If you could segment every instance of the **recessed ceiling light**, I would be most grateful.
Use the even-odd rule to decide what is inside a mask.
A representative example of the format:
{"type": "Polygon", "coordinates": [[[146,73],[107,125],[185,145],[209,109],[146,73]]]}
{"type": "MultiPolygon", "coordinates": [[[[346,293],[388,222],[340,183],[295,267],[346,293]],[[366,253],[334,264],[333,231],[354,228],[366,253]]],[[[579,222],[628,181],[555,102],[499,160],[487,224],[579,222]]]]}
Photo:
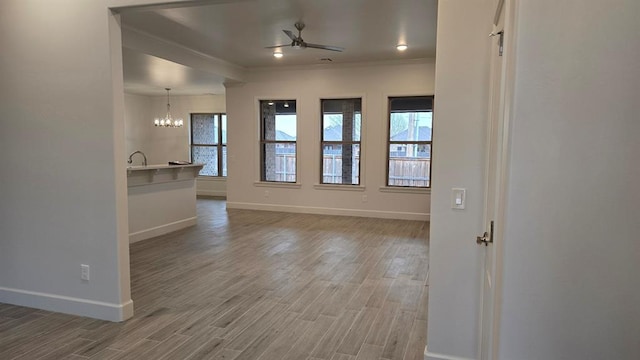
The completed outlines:
{"type": "Polygon", "coordinates": [[[276,58],[281,58],[283,57],[283,53],[280,51],[274,51],[273,56],[276,58]]]}
{"type": "Polygon", "coordinates": [[[399,44],[396,46],[397,50],[402,51],[404,51],[409,47],[405,44],[399,44]]]}

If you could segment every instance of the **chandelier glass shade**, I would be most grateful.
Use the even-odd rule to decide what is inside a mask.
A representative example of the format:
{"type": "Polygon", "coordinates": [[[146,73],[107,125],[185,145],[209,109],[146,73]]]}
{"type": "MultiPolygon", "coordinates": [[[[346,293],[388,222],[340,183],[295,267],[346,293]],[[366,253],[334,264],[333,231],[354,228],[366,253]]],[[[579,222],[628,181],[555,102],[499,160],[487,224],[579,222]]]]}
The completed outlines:
{"type": "Polygon", "coordinates": [[[167,111],[166,115],[162,118],[154,118],[154,125],[157,127],[181,127],[185,124],[182,118],[178,118],[174,119],[170,112],[170,97],[169,93],[171,89],[169,88],[164,88],[167,92],[167,111]]]}

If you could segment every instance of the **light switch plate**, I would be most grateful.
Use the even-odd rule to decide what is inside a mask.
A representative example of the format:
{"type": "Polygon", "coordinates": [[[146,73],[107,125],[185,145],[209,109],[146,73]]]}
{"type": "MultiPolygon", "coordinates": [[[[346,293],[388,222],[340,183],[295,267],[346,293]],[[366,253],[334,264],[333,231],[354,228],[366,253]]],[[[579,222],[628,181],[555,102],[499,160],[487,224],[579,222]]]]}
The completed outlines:
{"type": "Polygon", "coordinates": [[[465,209],[466,201],[466,189],[464,188],[452,188],[452,194],[451,203],[452,209],[465,209]]]}

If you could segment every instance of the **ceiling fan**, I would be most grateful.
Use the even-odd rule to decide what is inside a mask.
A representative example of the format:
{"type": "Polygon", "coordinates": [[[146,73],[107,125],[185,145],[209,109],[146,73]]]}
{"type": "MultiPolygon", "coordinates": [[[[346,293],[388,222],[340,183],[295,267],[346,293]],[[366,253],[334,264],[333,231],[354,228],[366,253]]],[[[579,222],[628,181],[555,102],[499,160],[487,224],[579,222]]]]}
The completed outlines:
{"type": "Polygon", "coordinates": [[[292,40],[291,44],[269,46],[265,48],[276,48],[288,46],[298,49],[313,48],[341,52],[345,49],[344,48],[335,46],[324,45],[308,43],[303,40],[301,36],[301,33],[305,26],[304,22],[296,22],[295,27],[298,31],[298,36],[295,36],[293,32],[288,30],[282,30],[292,40]]]}

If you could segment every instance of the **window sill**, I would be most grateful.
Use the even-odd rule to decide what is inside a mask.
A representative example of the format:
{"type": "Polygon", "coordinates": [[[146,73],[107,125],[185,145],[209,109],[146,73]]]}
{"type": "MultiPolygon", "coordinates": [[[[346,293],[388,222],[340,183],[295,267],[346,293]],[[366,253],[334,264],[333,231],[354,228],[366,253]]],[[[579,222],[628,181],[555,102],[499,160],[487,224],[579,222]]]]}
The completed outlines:
{"type": "Polygon", "coordinates": [[[285,188],[296,189],[302,188],[300,183],[276,182],[260,181],[256,181],[253,186],[260,187],[285,188]]]}
{"type": "Polygon", "coordinates": [[[352,185],[330,184],[314,184],[313,187],[317,190],[329,190],[350,191],[361,191],[359,192],[365,191],[365,187],[360,185],[352,185]]]}
{"type": "Polygon", "coordinates": [[[199,176],[198,175],[197,180],[204,181],[214,181],[212,182],[221,181],[226,181],[228,177],[224,176],[199,176]]]}
{"type": "Polygon", "coordinates": [[[419,194],[430,194],[432,189],[428,188],[421,188],[401,187],[387,186],[383,186],[379,188],[380,193],[381,192],[396,193],[419,194]]]}

